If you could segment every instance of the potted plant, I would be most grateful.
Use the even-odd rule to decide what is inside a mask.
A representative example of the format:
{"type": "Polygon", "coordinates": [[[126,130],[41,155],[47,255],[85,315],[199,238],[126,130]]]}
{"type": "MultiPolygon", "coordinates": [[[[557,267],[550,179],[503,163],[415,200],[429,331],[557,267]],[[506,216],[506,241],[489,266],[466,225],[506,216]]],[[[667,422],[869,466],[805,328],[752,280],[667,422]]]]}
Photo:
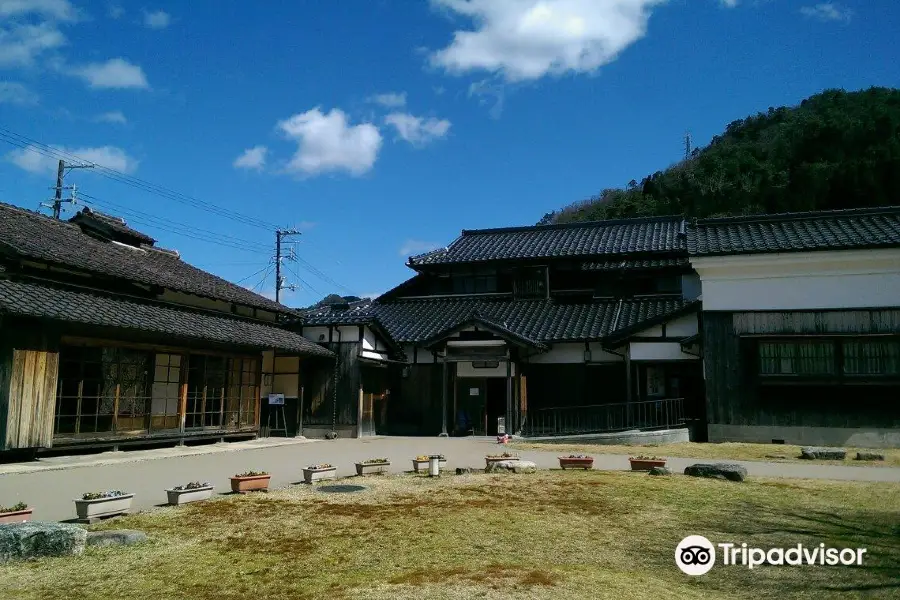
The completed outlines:
{"type": "MultiPolygon", "coordinates": [[[[414,473],[420,473],[428,471],[430,460],[430,455],[419,455],[412,460],[413,466],[414,473]]],[[[447,463],[445,456],[441,454],[439,459],[439,465],[441,468],[445,468],[447,463]]]]}
{"type": "Polygon", "coordinates": [[[260,471],[246,471],[246,472],[230,477],[232,493],[244,493],[257,490],[264,491],[268,491],[271,475],[266,472],[260,471]]]}
{"type": "Polygon", "coordinates": [[[517,454],[506,452],[501,453],[503,454],[497,455],[489,455],[485,456],[486,463],[486,467],[489,467],[493,464],[498,462],[515,460],[519,460],[519,455],[517,454]]]}
{"type": "Polygon", "coordinates": [[[169,505],[179,505],[209,499],[212,495],[214,489],[213,485],[207,482],[191,482],[186,484],[177,486],[166,490],[168,498],[169,505]]]}
{"type": "Polygon", "coordinates": [[[33,509],[29,508],[26,503],[20,502],[10,507],[4,507],[0,506],[0,525],[5,524],[20,523],[29,521],[32,515],[33,509]]]}
{"type": "Polygon", "coordinates": [[[134,494],[116,490],[111,491],[86,493],[82,495],[81,499],[75,499],[76,511],[79,519],[86,520],[123,514],[130,510],[134,494]]]}
{"type": "Polygon", "coordinates": [[[304,479],[306,483],[311,484],[315,481],[329,479],[334,479],[336,476],[336,467],[327,463],[325,464],[316,464],[303,469],[304,479]]]}
{"type": "Polygon", "coordinates": [[[389,460],[385,458],[374,458],[355,463],[357,474],[358,476],[377,473],[384,473],[390,464],[389,460]]]}
{"type": "Polygon", "coordinates": [[[579,468],[589,470],[593,467],[594,458],[586,455],[580,455],[570,454],[572,455],[558,457],[560,467],[564,470],[568,468],[579,468]]]}
{"type": "Polygon", "coordinates": [[[635,457],[628,457],[631,465],[631,469],[635,471],[648,471],[655,467],[663,467],[666,465],[667,459],[659,457],[639,455],[635,457]]]}

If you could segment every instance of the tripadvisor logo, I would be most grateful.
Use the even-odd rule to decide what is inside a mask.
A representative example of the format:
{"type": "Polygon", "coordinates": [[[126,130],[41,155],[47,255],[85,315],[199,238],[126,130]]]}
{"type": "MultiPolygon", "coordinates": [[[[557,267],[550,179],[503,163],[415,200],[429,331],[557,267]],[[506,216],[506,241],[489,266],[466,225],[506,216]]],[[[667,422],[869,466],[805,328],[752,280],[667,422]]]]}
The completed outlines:
{"type": "Polygon", "coordinates": [[[702,575],[710,571],[716,563],[717,547],[720,551],[722,566],[743,566],[749,569],[764,565],[812,566],[861,565],[867,548],[842,548],[828,547],[823,543],[811,547],[800,544],[787,548],[774,548],[766,549],[751,547],[747,544],[721,543],[715,545],[703,536],[692,535],[683,539],[677,546],[675,552],[675,562],[684,573],[694,576],[702,575]]]}

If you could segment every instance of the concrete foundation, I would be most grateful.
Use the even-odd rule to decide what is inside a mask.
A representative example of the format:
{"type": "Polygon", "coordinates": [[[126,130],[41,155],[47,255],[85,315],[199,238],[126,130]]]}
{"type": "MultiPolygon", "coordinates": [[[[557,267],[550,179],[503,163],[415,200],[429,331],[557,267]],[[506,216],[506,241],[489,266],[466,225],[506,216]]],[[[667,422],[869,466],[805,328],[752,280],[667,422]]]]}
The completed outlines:
{"type": "Polygon", "coordinates": [[[780,440],[787,444],[818,446],[839,446],[869,448],[900,448],[900,429],[805,427],[708,424],[709,442],[736,442],[773,443],[773,440],[780,440]]]}
{"type": "MultiPolygon", "coordinates": [[[[312,439],[326,439],[326,436],[333,430],[329,427],[314,426],[310,427],[304,426],[302,434],[305,438],[312,439]]],[[[353,438],[357,437],[357,430],[356,426],[339,426],[334,430],[339,438],[353,438]]]]}
{"type": "Polygon", "coordinates": [[[612,445],[655,445],[688,442],[690,438],[688,428],[648,431],[631,431],[597,434],[587,434],[564,436],[536,437],[525,437],[517,439],[528,442],[568,444],[576,443],[585,444],[612,445]]]}

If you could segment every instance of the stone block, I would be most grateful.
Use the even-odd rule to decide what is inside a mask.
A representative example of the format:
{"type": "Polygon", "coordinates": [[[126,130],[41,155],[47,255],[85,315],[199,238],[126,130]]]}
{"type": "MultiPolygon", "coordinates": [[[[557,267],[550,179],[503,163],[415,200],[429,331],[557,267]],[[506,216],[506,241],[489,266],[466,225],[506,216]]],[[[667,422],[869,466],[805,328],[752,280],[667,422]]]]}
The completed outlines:
{"type": "Polygon", "coordinates": [[[82,553],[86,545],[87,532],[84,528],[70,524],[43,522],[27,522],[0,526],[0,563],[16,560],[53,556],[77,555],[82,553]]]}
{"type": "Polygon", "coordinates": [[[738,464],[722,463],[706,464],[698,463],[685,468],[684,474],[689,476],[711,478],[723,479],[736,482],[743,482],[748,474],[746,468],[738,464]]]}

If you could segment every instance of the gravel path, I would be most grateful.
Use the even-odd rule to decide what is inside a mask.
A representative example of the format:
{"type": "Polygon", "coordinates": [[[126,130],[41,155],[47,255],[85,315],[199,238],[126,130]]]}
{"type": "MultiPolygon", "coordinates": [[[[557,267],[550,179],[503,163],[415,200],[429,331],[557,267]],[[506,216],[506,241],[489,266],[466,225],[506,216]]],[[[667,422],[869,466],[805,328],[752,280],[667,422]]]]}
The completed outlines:
{"type": "MultiPolygon", "coordinates": [[[[35,520],[66,520],[74,517],[74,498],[85,492],[118,489],[136,493],[134,509],[143,509],[166,502],[165,488],[195,480],[210,481],[220,493],[229,490],[228,476],[247,470],[265,470],[272,474],[273,488],[302,481],[302,468],[311,464],[327,462],[336,465],[338,477],[355,475],[354,463],[360,460],[385,457],[392,461],[391,472],[411,471],[411,459],[418,454],[441,453],[447,457],[449,471],[458,467],[483,467],[485,454],[503,452],[503,447],[490,440],[466,438],[389,437],[383,438],[307,441],[278,438],[191,448],[172,448],[44,459],[35,463],[0,465],[0,505],[11,505],[21,500],[35,508],[35,520]]],[[[827,479],[854,481],[900,482],[900,468],[874,468],[809,464],[732,461],[746,466],[750,476],[827,479]]],[[[521,458],[534,461],[539,468],[558,468],[557,451],[519,451],[521,458]]],[[[595,455],[594,468],[602,470],[628,470],[627,455],[595,455]]],[[[669,467],[680,473],[687,465],[713,460],[669,458],[669,467]]]]}

